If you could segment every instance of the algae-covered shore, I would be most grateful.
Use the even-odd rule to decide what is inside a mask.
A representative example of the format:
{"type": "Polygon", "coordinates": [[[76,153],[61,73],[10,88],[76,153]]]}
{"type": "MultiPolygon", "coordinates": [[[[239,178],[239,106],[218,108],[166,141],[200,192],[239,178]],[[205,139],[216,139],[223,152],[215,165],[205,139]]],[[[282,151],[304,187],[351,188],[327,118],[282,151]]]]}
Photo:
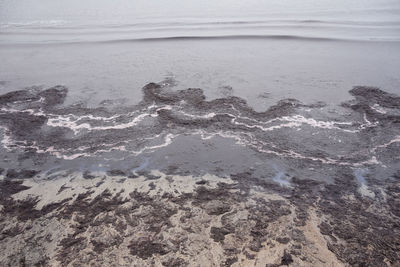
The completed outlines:
{"type": "Polygon", "coordinates": [[[262,112],[254,111],[243,99],[231,96],[207,101],[201,89],[173,90],[166,81],[159,83],[150,83],[143,88],[143,99],[134,105],[111,104],[106,101],[98,107],[87,107],[82,103],[64,104],[69,89],[62,86],[47,88],[33,87],[0,95],[1,158],[0,187],[0,266],[291,266],[398,266],[400,258],[399,228],[400,206],[399,139],[400,98],[373,87],[355,87],[349,91],[352,99],[334,107],[321,102],[303,103],[295,99],[284,99],[262,112]]]}

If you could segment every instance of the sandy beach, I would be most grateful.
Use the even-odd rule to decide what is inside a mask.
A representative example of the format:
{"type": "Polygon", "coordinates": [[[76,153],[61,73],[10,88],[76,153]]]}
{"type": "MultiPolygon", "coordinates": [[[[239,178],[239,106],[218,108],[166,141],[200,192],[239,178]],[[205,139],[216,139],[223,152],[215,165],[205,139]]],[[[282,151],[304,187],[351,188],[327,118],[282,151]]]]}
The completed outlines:
{"type": "Polygon", "coordinates": [[[391,134],[398,133],[400,98],[376,88],[355,86],[350,92],[354,98],[342,104],[346,120],[353,118],[353,122],[324,117],[324,103],[305,104],[293,99],[282,100],[264,112],[253,111],[242,98],[230,97],[207,101],[201,89],[170,90],[167,82],[149,84],[143,87],[143,99],[138,105],[113,108],[89,108],[78,105],[66,106],[62,104],[68,92],[67,88],[59,86],[44,90],[32,88],[0,95],[3,144],[8,159],[19,159],[18,165],[1,170],[0,227],[1,264],[7,266],[300,266],[397,266],[399,262],[399,190],[398,153],[400,138],[391,134]],[[307,140],[314,143],[323,142],[324,152],[307,144],[307,140]],[[326,138],[321,132],[335,132],[336,142],[326,138]],[[104,159],[121,157],[116,166],[104,159]],[[208,151],[206,160],[199,158],[199,151],[208,151]],[[374,177],[383,173],[389,177],[383,181],[374,177]],[[344,156],[336,156],[341,149],[347,150],[344,156]],[[31,168],[20,167],[27,163],[34,162],[31,168]],[[136,157],[141,160],[130,166],[136,157]],[[283,162],[292,168],[283,169],[283,162]],[[99,164],[98,153],[104,158],[99,164]],[[270,160],[273,164],[259,165],[270,160]],[[221,160],[221,153],[225,155],[226,161],[221,160]],[[248,166],[252,161],[257,168],[248,166]],[[224,143],[222,139],[232,140],[224,143]]]}
{"type": "Polygon", "coordinates": [[[303,267],[400,267],[400,0],[202,0],[55,0],[0,0],[0,267],[162,266],[303,267]]]}

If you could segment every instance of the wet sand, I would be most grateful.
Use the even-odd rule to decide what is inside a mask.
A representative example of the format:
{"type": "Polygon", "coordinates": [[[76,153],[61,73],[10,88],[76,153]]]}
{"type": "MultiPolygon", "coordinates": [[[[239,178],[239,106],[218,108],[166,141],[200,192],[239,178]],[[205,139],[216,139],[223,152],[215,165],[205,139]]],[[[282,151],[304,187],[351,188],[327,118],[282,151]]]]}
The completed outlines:
{"type": "Polygon", "coordinates": [[[67,87],[58,86],[47,89],[35,87],[0,95],[0,124],[2,132],[0,191],[0,264],[6,266],[286,266],[398,266],[400,262],[400,209],[399,137],[400,97],[372,87],[355,87],[349,91],[353,98],[334,108],[321,102],[303,103],[295,99],[283,99],[264,112],[254,111],[244,100],[237,97],[228,97],[207,101],[201,89],[172,90],[168,80],[158,83],[150,83],[143,88],[143,99],[134,106],[105,103],[101,107],[91,108],[79,103],[72,105],[63,104],[68,93],[67,87]]]}

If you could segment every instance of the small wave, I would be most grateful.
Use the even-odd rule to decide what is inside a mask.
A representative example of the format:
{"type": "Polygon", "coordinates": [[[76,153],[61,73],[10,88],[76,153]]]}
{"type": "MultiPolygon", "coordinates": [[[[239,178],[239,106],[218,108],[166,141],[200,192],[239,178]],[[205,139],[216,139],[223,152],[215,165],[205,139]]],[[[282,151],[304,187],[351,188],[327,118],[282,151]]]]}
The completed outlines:
{"type": "Polygon", "coordinates": [[[32,29],[36,28],[45,29],[93,29],[97,28],[101,29],[130,28],[165,27],[184,26],[207,26],[230,25],[272,25],[270,24],[283,25],[290,24],[297,25],[312,24],[335,25],[362,26],[400,26],[400,20],[375,21],[367,20],[360,21],[350,20],[336,20],[298,19],[284,19],[250,20],[223,20],[225,19],[209,21],[187,21],[181,18],[177,18],[176,20],[172,21],[167,20],[163,21],[155,21],[149,22],[145,21],[141,21],[126,23],[103,23],[103,22],[88,24],[74,24],[69,21],[63,20],[41,20],[21,22],[12,22],[0,23],[0,28],[25,28],[32,29]]]}
{"type": "Polygon", "coordinates": [[[330,37],[307,36],[297,35],[244,35],[246,34],[240,35],[203,35],[193,36],[189,35],[175,36],[155,37],[137,38],[118,39],[112,40],[88,41],[66,42],[65,43],[75,44],[84,43],[118,43],[141,42],[155,42],[178,41],[189,41],[194,40],[198,41],[217,40],[286,40],[309,41],[330,41],[353,42],[400,42],[400,40],[396,39],[357,39],[330,37]]]}
{"type": "Polygon", "coordinates": [[[241,40],[245,41],[248,40],[291,40],[302,41],[325,42],[389,42],[396,43],[400,42],[400,39],[396,39],[370,38],[366,39],[329,37],[307,36],[297,35],[196,35],[182,35],[180,36],[147,37],[141,38],[136,38],[92,40],[42,40],[35,42],[9,42],[1,44],[0,46],[20,46],[53,45],[69,45],[92,44],[113,44],[124,43],[147,42],[158,42],[181,41],[197,41],[228,40],[238,41],[241,40]]]}
{"type": "MultiPolygon", "coordinates": [[[[58,36],[62,37],[71,36],[89,36],[93,35],[104,36],[111,35],[116,36],[121,34],[125,34],[152,33],[161,35],[162,32],[168,32],[172,33],[187,32],[191,34],[195,31],[217,32],[223,30],[236,31],[235,35],[245,34],[251,31],[262,31],[265,36],[265,31],[278,30],[282,33],[290,31],[295,32],[299,29],[311,31],[315,34],[319,31],[320,32],[326,33],[330,31],[345,30],[349,33],[362,30],[375,31],[379,30],[392,31],[400,30],[400,25],[379,25],[339,24],[334,24],[312,23],[308,24],[290,23],[263,24],[253,23],[234,24],[230,23],[220,23],[222,24],[208,25],[204,24],[188,25],[171,25],[167,24],[156,26],[158,25],[150,25],[146,27],[122,26],[118,28],[111,28],[107,27],[99,28],[87,28],[83,27],[74,29],[66,28],[59,29],[55,28],[47,29],[42,28],[28,29],[10,29],[0,32],[1,35],[16,35],[27,36],[31,35],[38,36],[58,36]]],[[[291,34],[283,34],[287,35],[291,34]]]]}
{"type": "MultiPolygon", "coordinates": [[[[120,42],[143,41],[167,41],[172,40],[170,41],[179,40],[200,40],[221,39],[279,39],[284,40],[286,39],[291,40],[295,39],[296,40],[314,40],[319,41],[341,40],[341,39],[318,37],[299,36],[293,35],[211,35],[207,36],[180,36],[160,37],[140,38],[126,39],[116,40],[116,42],[120,42]]],[[[115,42],[113,41],[104,41],[107,42],[115,42]]]]}
{"type": "Polygon", "coordinates": [[[61,26],[69,24],[69,21],[63,20],[37,20],[33,21],[28,21],[14,22],[0,23],[0,28],[32,28],[41,27],[39,28],[46,27],[54,27],[61,26]]]}

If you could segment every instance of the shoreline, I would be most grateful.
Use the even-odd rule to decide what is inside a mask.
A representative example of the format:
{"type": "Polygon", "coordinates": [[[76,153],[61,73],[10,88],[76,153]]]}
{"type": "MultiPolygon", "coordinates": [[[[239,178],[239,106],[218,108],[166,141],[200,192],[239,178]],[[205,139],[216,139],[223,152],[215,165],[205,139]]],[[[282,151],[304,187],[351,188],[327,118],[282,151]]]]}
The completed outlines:
{"type": "Polygon", "coordinates": [[[0,189],[0,265],[56,266],[106,265],[111,266],[192,266],[200,263],[209,266],[348,266],[364,264],[368,266],[398,266],[399,260],[400,177],[397,158],[399,146],[398,128],[400,97],[373,87],[354,87],[350,92],[354,98],[339,106],[345,113],[326,110],[324,103],[305,104],[295,99],[283,99],[265,111],[255,112],[243,99],[231,96],[207,101],[201,89],[171,90],[167,85],[151,83],[143,88],[143,99],[138,105],[113,108],[88,108],[81,104],[62,106],[69,90],[59,85],[45,90],[31,89],[16,91],[0,96],[0,124],[3,134],[1,150],[0,189]]]}

